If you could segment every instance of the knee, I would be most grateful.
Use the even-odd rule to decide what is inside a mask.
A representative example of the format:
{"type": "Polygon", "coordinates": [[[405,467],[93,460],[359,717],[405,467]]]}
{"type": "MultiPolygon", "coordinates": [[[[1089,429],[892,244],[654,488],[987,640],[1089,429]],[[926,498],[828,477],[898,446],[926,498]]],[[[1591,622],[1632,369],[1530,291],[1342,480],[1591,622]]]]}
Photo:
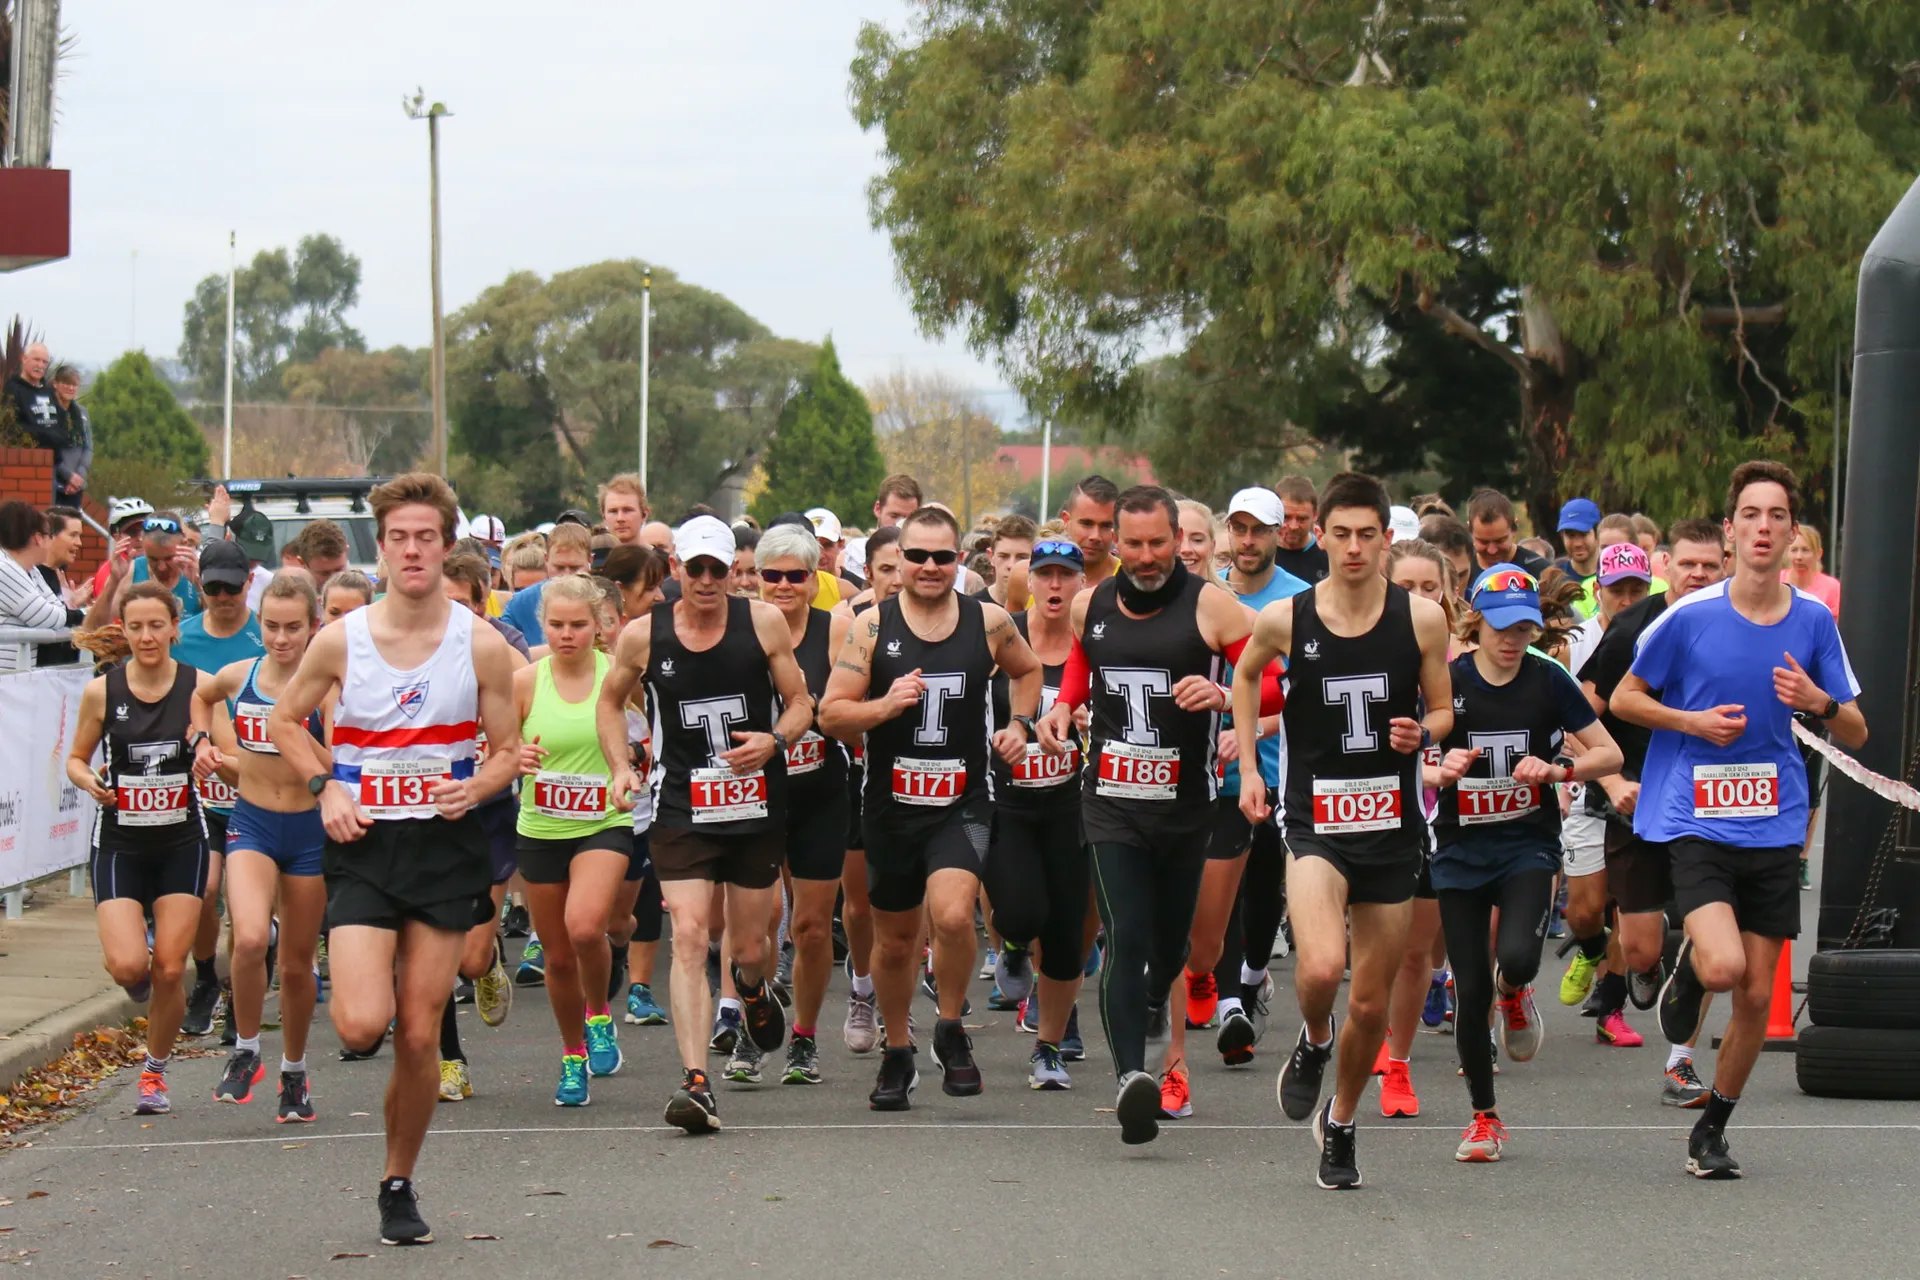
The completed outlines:
{"type": "Polygon", "coordinates": [[[1511,954],[1502,954],[1498,956],[1499,974],[1509,987],[1518,990],[1530,984],[1538,974],[1540,963],[1540,952],[1536,947],[1516,948],[1511,954]]]}
{"type": "Polygon", "coordinates": [[[806,950],[829,942],[831,937],[828,918],[813,913],[795,914],[789,925],[789,934],[797,950],[806,950]]]}
{"type": "Polygon", "coordinates": [[[570,925],[568,932],[572,948],[576,955],[589,953],[594,950],[608,945],[607,933],[597,922],[588,922],[577,925],[570,925]]]}
{"type": "Polygon", "coordinates": [[[944,937],[951,938],[964,934],[971,934],[974,926],[974,919],[971,901],[955,902],[947,901],[930,907],[929,915],[933,930],[944,937]]]}
{"type": "Polygon", "coordinates": [[[149,978],[150,972],[148,960],[144,957],[109,958],[104,961],[104,966],[115,984],[124,987],[132,987],[149,978]]]}
{"type": "Polygon", "coordinates": [[[1325,990],[1337,987],[1342,980],[1344,968],[1341,964],[1315,960],[1310,961],[1303,958],[1296,966],[1295,977],[1295,986],[1317,990],[1325,990]]]}
{"type": "Polygon", "coordinates": [[[155,953],[151,962],[151,978],[156,986],[175,986],[183,983],[186,967],[186,957],[163,957],[155,953]]]}
{"type": "MultiPolygon", "coordinates": [[[[416,1059],[426,1057],[438,1058],[440,1040],[438,1019],[420,1018],[396,1027],[394,1038],[394,1050],[397,1057],[416,1059]]],[[[366,1038],[370,1042],[378,1036],[377,1028],[366,1038]]]]}
{"type": "Polygon", "coordinates": [[[1350,993],[1347,1008],[1348,1022],[1365,1027],[1384,1026],[1387,1019],[1388,1003],[1384,993],[1376,994],[1350,993]]]}
{"type": "Polygon", "coordinates": [[[1652,968],[1661,959],[1663,938],[1659,932],[1632,930],[1623,930],[1621,934],[1623,956],[1628,967],[1635,972],[1644,972],[1652,968]]]}
{"type": "Polygon", "coordinates": [[[764,963],[766,948],[766,937],[762,932],[754,931],[743,935],[732,935],[729,939],[732,957],[736,965],[744,969],[756,968],[764,963]]]}
{"type": "Polygon", "coordinates": [[[236,964],[263,965],[270,940],[270,927],[250,921],[243,925],[236,921],[232,933],[232,956],[236,964]]]}
{"type": "Polygon", "coordinates": [[[1565,915],[1568,926],[1576,937],[1590,937],[1601,928],[1604,917],[1604,908],[1569,899],[1565,915]]]}
{"type": "Polygon", "coordinates": [[[841,917],[843,926],[855,922],[863,924],[869,923],[872,918],[872,907],[864,894],[858,897],[849,894],[844,897],[841,907],[841,917]]]}
{"type": "Polygon", "coordinates": [[[364,1010],[351,1008],[336,998],[331,1005],[333,1024],[343,1046],[362,1052],[370,1050],[387,1030],[387,1020],[380,1017],[371,1009],[364,1010]]]}
{"type": "Polygon", "coordinates": [[[704,966],[709,943],[709,930],[705,918],[688,915],[673,917],[673,953],[677,963],[691,963],[704,966]]]}
{"type": "Polygon", "coordinates": [[[1740,986],[1745,975],[1745,956],[1737,951],[1722,955],[1708,953],[1696,946],[1692,951],[1691,960],[1696,976],[1705,988],[1714,992],[1729,992],[1740,986]]]}
{"type": "Polygon", "coordinates": [[[913,940],[907,936],[882,931],[875,936],[874,949],[880,963],[890,966],[899,966],[907,964],[910,958],[917,949],[913,940]]]}

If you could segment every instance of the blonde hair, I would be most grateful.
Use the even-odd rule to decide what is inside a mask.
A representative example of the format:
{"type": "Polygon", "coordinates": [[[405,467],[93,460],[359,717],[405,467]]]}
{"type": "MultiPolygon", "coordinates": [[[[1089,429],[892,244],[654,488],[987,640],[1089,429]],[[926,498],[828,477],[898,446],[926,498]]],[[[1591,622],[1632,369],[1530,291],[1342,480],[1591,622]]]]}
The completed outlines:
{"type": "MultiPolygon", "coordinates": [[[[1417,558],[1433,564],[1438,571],[1442,585],[1441,604],[1449,626],[1459,635],[1464,624],[1459,616],[1458,596],[1451,562],[1441,548],[1421,538],[1392,542],[1388,549],[1386,576],[1391,580],[1393,567],[1404,559],[1417,558]]],[[[1462,638],[1473,638],[1470,630],[1462,638]]]]}
{"type": "Polygon", "coordinates": [[[571,549],[590,553],[593,534],[588,529],[572,522],[556,526],[548,536],[546,544],[546,552],[549,559],[555,550],[571,549]]]}
{"type": "Polygon", "coordinates": [[[320,588],[319,599],[323,601],[328,593],[335,589],[350,590],[361,596],[365,604],[371,604],[375,596],[375,587],[372,581],[362,572],[352,569],[344,569],[331,576],[320,588]]]}
{"type": "Polygon", "coordinates": [[[262,594],[262,606],[269,599],[296,599],[305,603],[309,620],[319,617],[320,597],[310,574],[304,571],[295,573],[282,570],[273,574],[262,594]]]}
{"type": "Polygon", "coordinates": [[[584,574],[568,574],[546,580],[542,585],[539,603],[541,623],[546,623],[552,603],[557,600],[569,601],[585,605],[597,626],[601,624],[600,609],[603,599],[602,591],[593,578],[584,574]]]}
{"type": "Polygon", "coordinates": [[[1821,560],[1823,556],[1823,545],[1821,537],[1817,529],[1810,524],[1802,522],[1797,527],[1797,534],[1806,540],[1811,551],[1816,560],[1821,560]]]}

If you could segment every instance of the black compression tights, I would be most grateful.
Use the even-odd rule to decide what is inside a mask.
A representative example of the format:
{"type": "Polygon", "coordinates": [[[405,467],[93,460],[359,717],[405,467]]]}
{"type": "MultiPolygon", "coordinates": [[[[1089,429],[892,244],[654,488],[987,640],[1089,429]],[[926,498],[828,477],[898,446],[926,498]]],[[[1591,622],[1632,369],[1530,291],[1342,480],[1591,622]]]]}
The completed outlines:
{"type": "Polygon", "coordinates": [[[1117,1076],[1144,1069],[1148,1001],[1164,1002],[1184,964],[1205,860],[1198,854],[1162,855],[1138,846],[1106,842],[1092,845],[1097,904],[1106,931],[1107,949],[1100,976],[1101,1013],[1117,1076]]]}
{"type": "Polygon", "coordinates": [[[1239,996],[1242,962],[1248,969],[1263,970],[1270,964],[1276,938],[1285,909],[1285,859],[1276,828],[1269,822],[1254,828],[1248,856],[1232,908],[1228,914],[1221,956],[1214,970],[1220,996],[1239,996]]]}
{"type": "Polygon", "coordinates": [[[466,1061],[460,1040],[457,1021],[455,998],[450,993],[443,1009],[440,1038],[440,1056],[443,1061],[466,1061]]]}
{"type": "Polygon", "coordinates": [[[1488,1027],[1495,991],[1493,964],[1496,958],[1501,978],[1516,991],[1530,983],[1539,971],[1546,927],[1553,900],[1553,872],[1532,868],[1472,891],[1440,890],[1437,898],[1448,955],[1453,968],[1457,1002],[1455,1045],[1468,1082],[1474,1110],[1491,1110],[1495,1105],[1491,1041],[1480,1029],[1488,1027]],[[1500,912],[1499,930],[1490,950],[1490,915],[1496,907],[1500,912]]]}
{"type": "Polygon", "coordinates": [[[1090,876],[1087,847],[1080,843],[1078,805],[1061,804],[1046,812],[1001,808],[995,817],[994,832],[984,866],[984,883],[993,907],[995,928],[1007,942],[1017,945],[1040,944],[1040,973],[1053,981],[1070,982],[1081,975],[1085,957],[1083,931],[1090,876]]]}

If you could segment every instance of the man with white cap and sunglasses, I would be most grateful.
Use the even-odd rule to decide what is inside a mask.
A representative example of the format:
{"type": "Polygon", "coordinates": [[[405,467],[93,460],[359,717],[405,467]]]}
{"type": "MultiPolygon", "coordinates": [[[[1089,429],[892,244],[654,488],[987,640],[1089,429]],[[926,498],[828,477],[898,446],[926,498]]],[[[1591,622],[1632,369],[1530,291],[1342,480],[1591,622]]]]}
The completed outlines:
{"type": "Polygon", "coordinates": [[[841,522],[830,509],[817,507],[804,512],[804,518],[811,525],[820,547],[820,560],[817,570],[819,588],[813,607],[830,610],[844,597],[851,594],[842,590],[842,581],[839,574],[846,543],[841,522]]]}

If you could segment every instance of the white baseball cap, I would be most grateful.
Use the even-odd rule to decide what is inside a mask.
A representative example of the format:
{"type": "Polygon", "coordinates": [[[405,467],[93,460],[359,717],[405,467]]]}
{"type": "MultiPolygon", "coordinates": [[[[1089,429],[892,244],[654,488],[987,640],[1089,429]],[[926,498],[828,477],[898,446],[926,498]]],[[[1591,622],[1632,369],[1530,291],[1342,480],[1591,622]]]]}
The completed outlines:
{"type": "Polygon", "coordinates": [[[848,541],[842,555],[841,565],[847,572],[864,577],[866,566],[867,537],[856,537],[848,541]]]}
{"type": "Polygon", "coordinates": [[[814,508],[805,512],[805,517],[812,525],[817,537],[830,543],[838,543],[842,537],[842,526],[836,515],[826,508],[814,508]]]}
{"type": "Polygon", "coordinates": [[[1278,527],[1284,523],[1284,512],[1280,498],[1274,490],[1263,486],[1258,486],[1239,490],[1232,498],[1227,510],[1228,515],[1245,514],[1264,525],[1278,527]]]}
{"type": "Polygon", "coordinates": [[[487,543],[500,544],[505,542],[507,536],[503,521],[495,516],[482,514],[472,517],[469,527],[469,535],[487,543]]]}
{"type": "Polygon", "coordinates": [[[731,528],[714,516],[700,515],[688,520],[676,529],[674,536],[674,555],[680,564],[687,565],[699,557],[707,557],[731,566],[736,549],[736,540],[731,528]]]}
{"type": "Polygon", "coordinates": [[[1403,505],[1393,505],[1390,509],[1389,528],[1394,542],[1402,542],[1416,540],[1420,535],[1420,521],[1411,508],[1403,505]]]}

